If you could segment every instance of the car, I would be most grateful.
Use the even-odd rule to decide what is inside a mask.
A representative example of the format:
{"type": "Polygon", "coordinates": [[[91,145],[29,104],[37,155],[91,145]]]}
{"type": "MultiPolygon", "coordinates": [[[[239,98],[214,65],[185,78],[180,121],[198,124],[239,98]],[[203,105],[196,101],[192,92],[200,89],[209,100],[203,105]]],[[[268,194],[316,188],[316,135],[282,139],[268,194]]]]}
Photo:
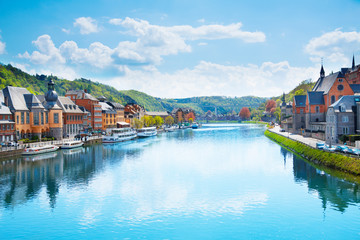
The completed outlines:
{"type": "Polygon", "coordinates": [[[18,143],[14,142],[8,142],[7,146],[10,147],[14,147],[18,146],[18,143]]]}
{"type": "Polygon", "coordinates": [[[335,150],[335,151],[340,152],[346,153],[347,152],[349,148],[346,146],[337,146],[335,150]]]}
{"type": "Polygon", "coordinates": [[[285,130],[284,129],[280,129],[280,132],[285,132],[285,130]]]}
{"type": "Polygon", "coordinates": [[[321,142],[317,142],[316,144],[316,148],[319,149],[324,149],[325,147],[325,143],[321,142]]]}

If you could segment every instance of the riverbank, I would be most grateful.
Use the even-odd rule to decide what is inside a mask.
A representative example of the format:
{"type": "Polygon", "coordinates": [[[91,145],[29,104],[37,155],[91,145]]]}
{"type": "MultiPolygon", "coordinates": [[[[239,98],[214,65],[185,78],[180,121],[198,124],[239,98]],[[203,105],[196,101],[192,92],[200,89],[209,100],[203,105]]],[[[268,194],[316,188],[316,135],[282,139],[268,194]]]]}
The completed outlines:
{"type": "Polygon", "coordinates": [[[264,134],[269,138],[281,145],[291,150],[311,162],[328,167],[334,169],[357,175],[360,175],[360,159],[350,156],[344,155],[337,153],[332,153],[317,149],[303,143],[297,140],[291,139],[283,136],[271,131],[266,130],[264,134]]]}

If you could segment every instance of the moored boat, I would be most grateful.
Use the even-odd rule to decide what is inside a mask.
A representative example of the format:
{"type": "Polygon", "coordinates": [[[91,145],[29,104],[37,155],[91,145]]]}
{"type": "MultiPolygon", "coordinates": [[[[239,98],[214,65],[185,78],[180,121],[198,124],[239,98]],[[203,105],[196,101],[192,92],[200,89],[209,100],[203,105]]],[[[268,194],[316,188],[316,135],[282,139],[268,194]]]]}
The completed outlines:
{"type": "Polygon", "coordinates": [[[178,128],[176,126],[172,126],[170,127],[166,127],[165,126],[164,131],[169,132],[173,132],[178,128]]]}
{"type": "Polygon", "coordinates": [[[61,145],[61,149],[70,149],[79,147],[83,146],[84,143],[81,141],[77,140],[75,141],[71,141],[63,143],[63,145],[61,145]]]}
{"type": "Polygon", "coordinates": [[[196,123],[193,123],[191,127],[193,128],[191,129],[196,129],[200,126],[196,123]]]}
{"type": "Polygon", "coordinates": [[[138,129],[137,132],[137,136],[143,138],[145,137],[149,137],[157,135],[156,127],[146,127],[144,128],[138,129]]]}
{"type": "Polygon", "coordinates": [[[25,148],[22,154],[23,155],[31,155],[45,153],[49,152],[53,152],[59,149],[59,147],[54,145],[45,145],[47,146],[35,147],[25,148]]]}
{"type": "Polygon", "coordinates": [[[107,129],[107,135],[103,137],[102,142],[105,143],[114,143],[126,141],[136,138],[137,134],[137,133],[134,129],[130,128],[113,128],[111,129],[107,129]]]}

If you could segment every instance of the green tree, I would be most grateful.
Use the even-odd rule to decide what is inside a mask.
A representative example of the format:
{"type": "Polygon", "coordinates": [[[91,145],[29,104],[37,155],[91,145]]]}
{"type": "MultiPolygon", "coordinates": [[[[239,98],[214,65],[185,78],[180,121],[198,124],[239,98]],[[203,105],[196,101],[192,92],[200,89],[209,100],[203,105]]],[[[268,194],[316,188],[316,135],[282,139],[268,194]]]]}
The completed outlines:
{"type": "Polygon", "coordinates": [[[170,126],[171,125],[175,124],[174,123],[174,118],[171,116],[167,116],[165,119],[165,124],[170,126]]]}
{"type": "Polygon", "coordinates": [[[153,117],[151,116],[145,116],[141,118],[143,119],[142,120],[145,126],[145,127],[149,127],[154,125],[155,123],[155,121],[153,117]]]}
{"type": "Polygon", "coordinates": [[[162,117],[158,116],[155,116],[154,119],[155,125],[159,128],[162,124],[163,126],[164,121],[162,117]]]}
{"type": "Polygon", "coordinates": [[[143,121],[140,120],[136,118],[135,117],[132,121],[132,126],[137,129],[139,129],[143,127],[144,125],[143,121]]]}

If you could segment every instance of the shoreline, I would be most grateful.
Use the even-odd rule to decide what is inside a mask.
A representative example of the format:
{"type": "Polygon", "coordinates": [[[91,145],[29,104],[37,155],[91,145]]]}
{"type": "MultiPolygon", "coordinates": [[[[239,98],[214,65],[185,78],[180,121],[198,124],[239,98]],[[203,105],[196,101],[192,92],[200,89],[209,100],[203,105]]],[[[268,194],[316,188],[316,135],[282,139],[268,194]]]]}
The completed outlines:
{"type": "Polygon", "coordinates": [[[267,129],[264,133],[264,135],[280,145],[290,150],[309,161],[315,164],[346,173],[349,173],[360,177],[360,159],[358,158],[337,153],[328,152],[314,148],[299,141],[288,138],[267,129]]]}

